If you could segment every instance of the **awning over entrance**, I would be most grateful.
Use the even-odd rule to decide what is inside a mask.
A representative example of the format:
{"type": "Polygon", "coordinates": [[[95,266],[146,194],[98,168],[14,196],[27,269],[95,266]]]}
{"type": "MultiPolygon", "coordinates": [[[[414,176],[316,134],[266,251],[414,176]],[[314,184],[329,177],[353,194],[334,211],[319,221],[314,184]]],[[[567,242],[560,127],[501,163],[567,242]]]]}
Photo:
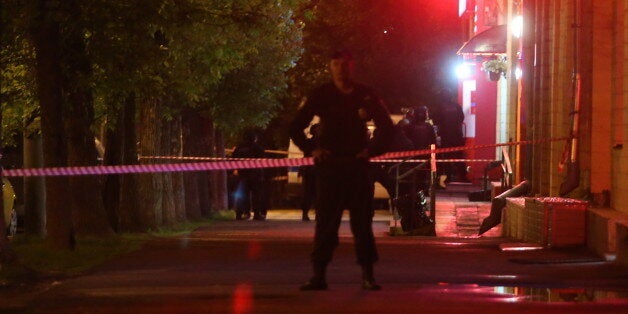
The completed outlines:
{"type": "Polygon", "coordinates": [[[474,36],[461,47],[457,53],[459,55],[483,55],[504,54],[506,53],[507,33],[507,24],[492,27],[474,36]]]}

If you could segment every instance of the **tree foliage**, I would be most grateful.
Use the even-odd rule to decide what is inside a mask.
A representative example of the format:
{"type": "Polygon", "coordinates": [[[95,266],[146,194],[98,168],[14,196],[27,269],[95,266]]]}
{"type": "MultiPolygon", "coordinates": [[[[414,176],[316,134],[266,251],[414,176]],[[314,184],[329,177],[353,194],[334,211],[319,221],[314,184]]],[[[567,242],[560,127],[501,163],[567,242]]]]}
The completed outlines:
{"type": "Polygon", "coordinates": [[[33,69],[34,63],[34,53],[33,48],[24,32],[25,26],[24,19],[27,15],[26,10],[16,10],[20,8],[19,1],[8,0],[0,8],[0,48],[0,101],[0,105],[3,111],[3,133],[2,144],[12,146],[17,144],[15,140],[22,140],[17,136],[22,130],[25,123],[29,124],[37,119],[38,112],[38,103],[34,93],[35,87],[35,77],[33,69]]]}
{"type": "Polygon", "coordinates": [[[295,64],[300,52],[301,34],[300,29],[293,19],[291,14],[292,10],[279,2],[275,3],[270,2],[263,6],[259,6],[254,10],[258,16],[252,24],[243,33],[247,38],[248,46],[254,48],[244,54],[244,62],[242,67],[229,71],[214,90],[210,92],[209,102],[211,103],[210,115],[218,128],[231,133],[238,133],[243,125],[257,127],[265,127],[281,108],[280,99],[287,87],[287,77],[285,73],[295,64]]]}
{"type": "MultiPolygon", "coordinates": [[[[168,99],[174,112],[185,106],[197,108],[216,121],[217,126],[235,134],[242,125],[265,126],[279,107],[277,99],[287,87],[284,72],[294,65],[300,51],[300,30],[293,20],[293,14],[301,0],[218,0],[214,1],[194,0],[98,0],[77,2],[81,16],[73,16],[69,10],[64,10],[64,1],[45,1],[48,6],[57,8],[56,19],[64,30],[77,29],[84,33],[85,52],[92,63],[93,75],[79,78],[82,83],[93,88],[97,117],[111,116],[119,112],[125,96],[131,94],[141,97],[158,97],[168,99]]],[[[2,102],[5,113],[5,130],[9,134],[18,132],[22,126],[22,120],[37,111],[37,101],[34,96],[33,59],[32,45],[24,35],[35,22],[37,7],[30,2],[10,0],[3,4],[2,19],[6,29],[2,33],[2,102]]]]}
{"type": "MultiPolygon", "coordinates": [[[[166,1],[132,4],[127,1],[103,1],[92,6],[98,10],[92,16],[117,16],[114,22],[104,19],[101,23],[100,31],[95,30],[91,35],[94,39],[90,46],[98,71],[97,87],[99,99],[103,100],[114,91],[120,95],[133,93],[142,97],[157,97],[168,98],[173,106],[170,110],[176,112],[183,106],[193,107],[212,119],[218,127],[230,133],[238,133],[244,125],[265,126],[278,108],[277,98],[286,88],[284,72],[294,65],[300,49],[300,30],[292,20],[292,12],[300,1],[241,0],[203,1],[196,0],[176,1],[166,1]]],[[[117,108],[109,108],[109,114],[117,112],[117,108]]]]}

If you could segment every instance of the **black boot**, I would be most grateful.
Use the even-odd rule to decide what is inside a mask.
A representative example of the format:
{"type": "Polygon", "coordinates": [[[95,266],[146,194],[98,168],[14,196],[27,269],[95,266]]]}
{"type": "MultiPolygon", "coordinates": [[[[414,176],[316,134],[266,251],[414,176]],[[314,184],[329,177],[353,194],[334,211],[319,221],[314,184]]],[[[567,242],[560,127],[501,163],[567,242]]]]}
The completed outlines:
{"type": "Polygon", "coordinates": [[[377,284],[375,281],[373,273],[373,265],[371,264],[364,264],[366,265],[362,265],[362,286],[363,290],[376,291],[380,290],[382,289],[381,285],[377,284]]]}
{"type": "Polygon", "coordinates": [[[326,264],[321,264],[315,263],[313,266],[314,276],[299,288],[302,291],[310,291],[323,290],[327,290],[328,286],[325,279],[326,264]]]}
{"type": "Polygon", "coordinates": [[[303,211],[302,216],[302,221],[310,221],[310,219],[308,215],[308,212],[307,211],[303,211]]]}

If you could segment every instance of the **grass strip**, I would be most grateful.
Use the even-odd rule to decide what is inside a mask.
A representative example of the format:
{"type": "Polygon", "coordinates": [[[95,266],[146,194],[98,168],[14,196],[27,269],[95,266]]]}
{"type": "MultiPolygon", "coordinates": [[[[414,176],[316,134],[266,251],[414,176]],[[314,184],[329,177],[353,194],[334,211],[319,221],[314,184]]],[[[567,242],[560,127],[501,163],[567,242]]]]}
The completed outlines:
{"type": "Polygon", "coordinates": [[[216,221],[229,220],[235,220],[234,212],[229,210],[215,212],[207,219],[190,222],[181,222],[174,225],[161,227],[159,229],[144,233],[126,233],[105,237],[85,237],[77,239],[74,250],[59,250],[52,247],[46,239],[36,237],[16,236],[9,245],[17,257],[19,262],[11,267],[0,267],[0,286],[34,277],[59,276],[70,276],[82,273],[99,265],[117,256],[138,250],[144,244],[152,239],[159,238],[167,238],[185,235],[202,226],[210,225],[216,221]]]}

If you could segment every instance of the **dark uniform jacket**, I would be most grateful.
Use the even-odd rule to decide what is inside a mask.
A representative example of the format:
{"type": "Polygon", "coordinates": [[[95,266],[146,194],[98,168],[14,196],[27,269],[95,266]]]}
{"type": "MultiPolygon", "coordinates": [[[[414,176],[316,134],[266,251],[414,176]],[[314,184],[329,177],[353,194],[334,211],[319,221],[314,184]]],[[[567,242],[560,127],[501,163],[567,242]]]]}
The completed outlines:
{"type": "MultiPolygon", "coordinates": [[[[241,143],[237,146],[232,154],[232,158],[265,158],[265,153],[263,147],[256,143],[246,141],[241,143]]],[[[238,171],[240,178],[253,181],[263,181],[264,177],[264,173],[263,169],[257,169],[242,169],[238,171]]]]}
{"type": "Polygon", "coordinates": [[[441,137],[442,143],[442,147],[451,147],[464,145],[464,140],[462,130],[462,125],[464,121],[464,114],[461,106],[453,102],[448,102],[443,104],[433,117],[435,123],[438,127],[438,132],[441,137]]]}
{"type": "Polygon", "coordinates": [[[376,156],[386,152],[393,134],[393,125],[387,110],[371,88],[361,84],[356,84],[353,91],[349,94],[341,93],[332,82],[323,85],[311,93],[304,104],[298,111],[290,127],[290,135],[296,145],[304,151],[308,149],[308,142],[303,130],[307,127],[314,116],[318,116],[320,120],[320,135],[318,143],[319,148],[326,149],[331,153],[331,157],[353,157],[364,149],[369,149],[369,156],[376,156]],[[369,141],[367,126],[368,120],[373,120],[376,128],[373,139],[369,141]]]}
{"type": "Polygon", "coordinates": [[[423,149],[429,148],[431,144],[436,144],[436,136],[434,128],[432,125],[426,122],[420,122],[418,123],[413,123],[407,126],[406,127],[407,136],[409,137],[413,144],[413,148],[418,150],[423,149]]]}

